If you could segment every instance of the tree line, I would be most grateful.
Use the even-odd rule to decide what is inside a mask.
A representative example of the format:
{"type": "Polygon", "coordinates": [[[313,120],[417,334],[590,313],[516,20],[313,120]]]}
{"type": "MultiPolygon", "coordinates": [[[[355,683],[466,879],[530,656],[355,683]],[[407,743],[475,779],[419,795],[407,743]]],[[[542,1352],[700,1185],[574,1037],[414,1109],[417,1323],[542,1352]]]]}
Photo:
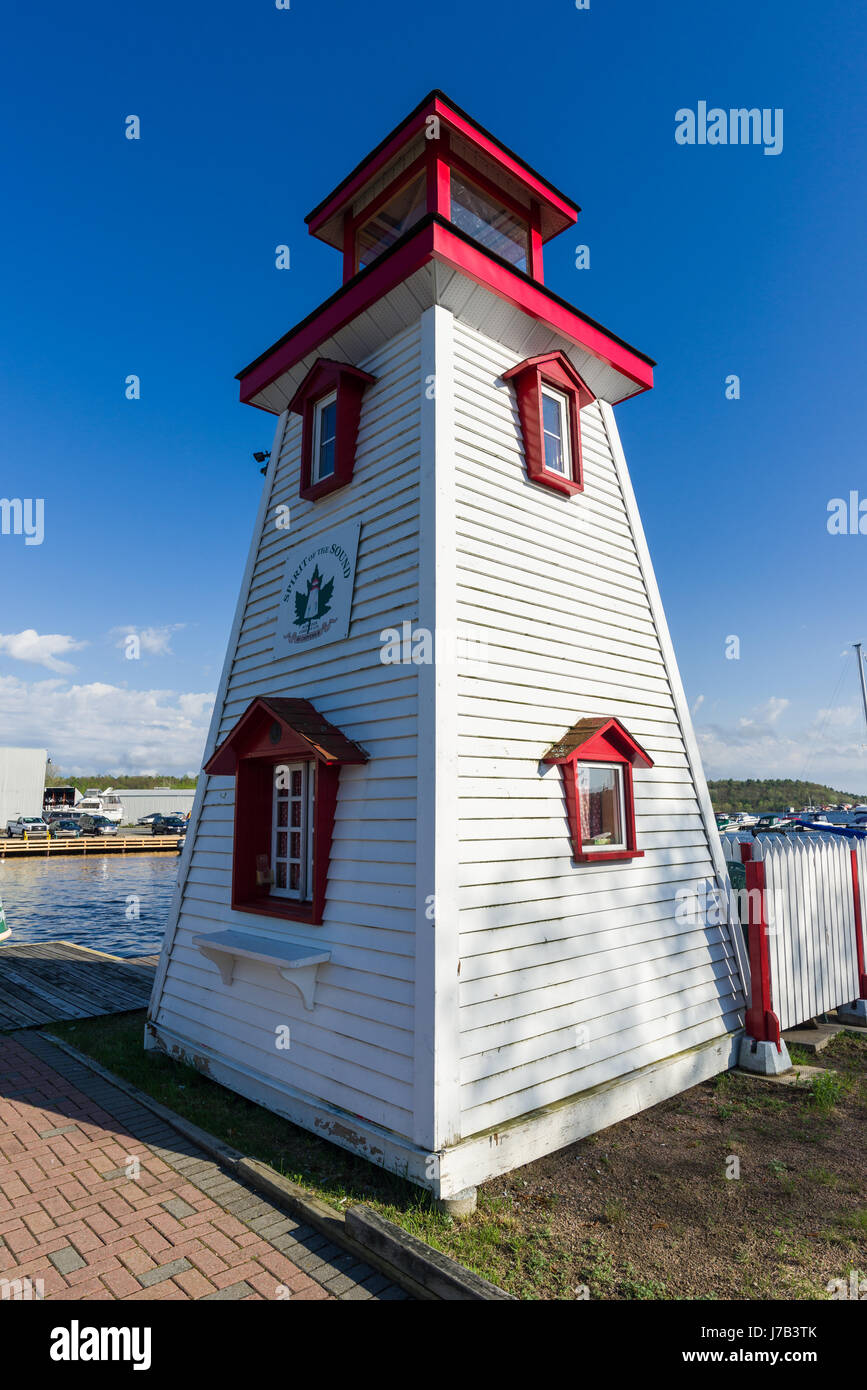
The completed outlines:
{"type": "Polygon", "coordinates": [[[822,805],[848,803],[853,805],[867,800],[864,794],[836,790],[823,784],[787,779],[723,779],[708,782],[713,808],[718,812],[746,811],[753,814],[785,810],[791,806],[798,810],[810,805],[818,807],[822,805]]]}

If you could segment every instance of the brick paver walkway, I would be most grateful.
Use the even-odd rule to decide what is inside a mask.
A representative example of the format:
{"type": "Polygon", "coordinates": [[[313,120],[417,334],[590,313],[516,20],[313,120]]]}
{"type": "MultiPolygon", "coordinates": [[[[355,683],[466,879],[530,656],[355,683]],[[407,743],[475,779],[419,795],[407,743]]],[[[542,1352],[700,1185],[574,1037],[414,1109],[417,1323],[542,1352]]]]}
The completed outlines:
{"type": "Polygon", "coordinates": [[[136,1300],[404,1299],[408,1296],[379,1273],[292,1218],[224,1170],[152,1112],[33,1032],[0,1039],[0,1279],[42,1281],[45,1299],[136,1300]]]}

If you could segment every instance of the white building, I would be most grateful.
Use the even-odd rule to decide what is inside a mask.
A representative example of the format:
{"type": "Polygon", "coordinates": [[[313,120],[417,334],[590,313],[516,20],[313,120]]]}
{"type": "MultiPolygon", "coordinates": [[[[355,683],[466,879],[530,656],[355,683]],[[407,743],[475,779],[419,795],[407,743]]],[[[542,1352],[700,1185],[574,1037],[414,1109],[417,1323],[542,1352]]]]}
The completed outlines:
{"type": "Polygon", "coordinates": [[[123,807],[123,824],[134,826],[141,817],[154,813],[165,815],[179,814],[185,816],[192,810],[195,794],[195,789],[165,788],[126,788],[116,790],[123,807]]]}
{"type": "Polygon", "coordinates": [[[41,816],[42,812],[47,760],[47,749],[16,748],[0,748],[0,831],[5,831],[7,821],[17,816],[41,816]]]}
{"type": "Polygon", "coordinates": [[[433,94],[309,216],[310,232],[344,251],[344,287],[241,374],[241,398],[277,416],[276,433],[216,706],[151,1006],[146,1044],[185,1057],[231,1088],[448,1198],[727,1068],[736,1057],[746,979],[739,928],[680,918],[678,893],[703,883],[711,899],[727,891],[720,843],[612,407],[652,385],[652,362],[544,287],[543,243],[575,223],[577,207],[439,93],[433,94]]]}

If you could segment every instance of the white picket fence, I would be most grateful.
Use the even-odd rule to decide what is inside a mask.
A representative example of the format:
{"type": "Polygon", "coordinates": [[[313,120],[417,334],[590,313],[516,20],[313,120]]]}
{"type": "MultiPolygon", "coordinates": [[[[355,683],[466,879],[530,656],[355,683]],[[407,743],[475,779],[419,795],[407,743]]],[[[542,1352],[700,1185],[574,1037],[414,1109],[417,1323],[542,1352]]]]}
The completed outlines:
{"type": "MultiPolygon", "coordinates": [[[[765,835],[750,840],[753,861],[765,865],[765,913],[770,971],[771,1006],[783,1031],[859,997],[859,979],[851,851],[856,849],[862,929],[867,920],[867,843],[819,833],[799,835],[765,835]]],[[[727,861],[741,862],[740,840],[736,835],[722,835],[723,852],[727,861]]]]}

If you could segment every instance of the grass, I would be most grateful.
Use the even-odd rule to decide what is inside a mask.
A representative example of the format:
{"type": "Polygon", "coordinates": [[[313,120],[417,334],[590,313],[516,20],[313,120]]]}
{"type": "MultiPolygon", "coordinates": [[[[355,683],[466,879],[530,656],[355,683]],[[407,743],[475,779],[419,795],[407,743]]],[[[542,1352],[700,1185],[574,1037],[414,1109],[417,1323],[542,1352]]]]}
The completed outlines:
{"type": "Polygon", "coordinates": [[[817,1258],[855,1256],[867,1233],[867,1211],[855,1207],[860,1188],[833,1135],[846,1135],[867,1098],[867,1040],[843,1035],[835,1041],[832,1067],[801,1088],[777,1088],[729,1072],[555,1155],[479,1188],[478,1212],[459,1223],[435,1209],[428,1193],[222,1087],[190,1066],[143,1048],[144,1012],[51,1025],[48,1029],[158,1101],[240,1151],[269,1165],[339,1211],[361,1201],[413,1234],[523,1299],[661,1299],[735,1297],[805,1298],[825,1296],[817,1258]],[[835,1205],[820,1221],[797,1216],[805,1194],[814,1192],[835,1205]],[[750,1154],[739,1182],[723,1181],[726,1155],[750,1154]],[[800,1156],[785,1149],[793,1144],[810,1145],[800,1156]],[[717,1166],[707,1167],[708,1143],[717,1166]],[[647,1216],[647,1193],[655,1210],[647,1216]],[[754,1184],[753,1207],[746,1204],[754,1184]]]}

